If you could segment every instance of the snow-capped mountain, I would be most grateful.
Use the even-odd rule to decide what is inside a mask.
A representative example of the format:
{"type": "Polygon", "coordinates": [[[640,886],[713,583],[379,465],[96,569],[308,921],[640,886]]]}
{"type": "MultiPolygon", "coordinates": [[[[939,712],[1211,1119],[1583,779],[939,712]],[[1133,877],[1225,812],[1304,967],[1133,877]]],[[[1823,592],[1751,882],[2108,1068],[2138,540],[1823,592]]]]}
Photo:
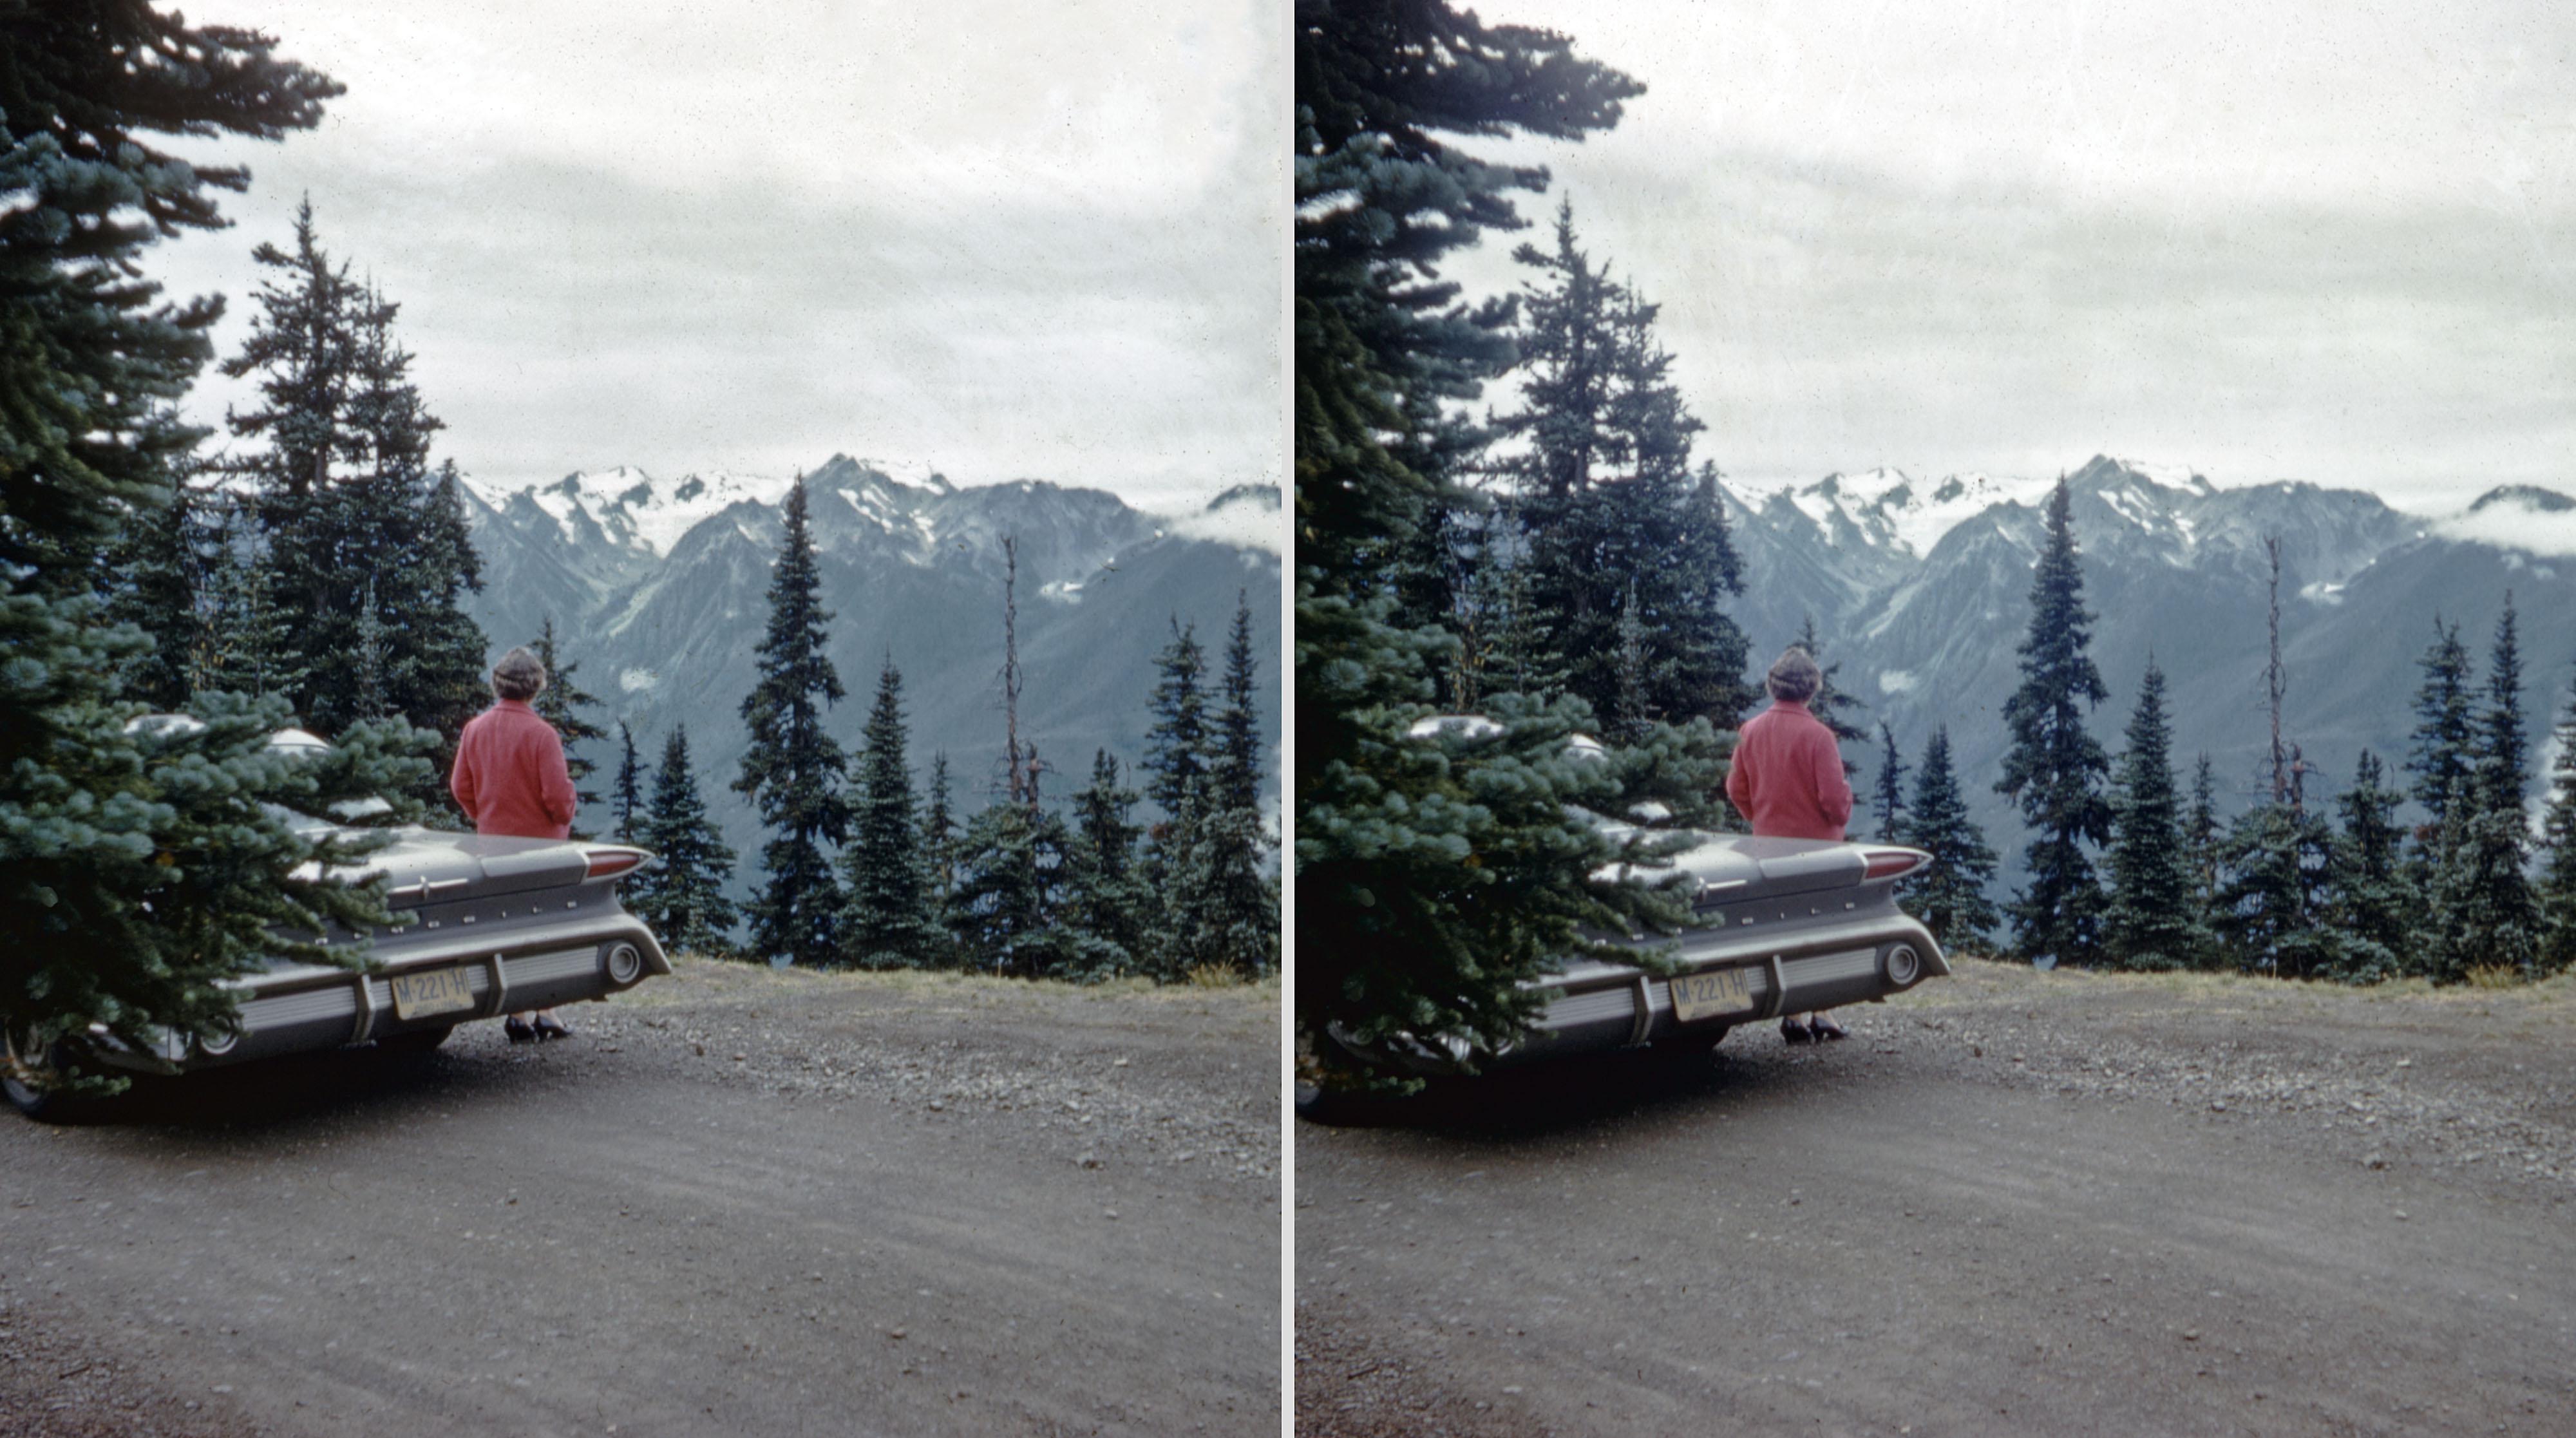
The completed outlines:
{"type": "MultiPolygon", "coordinates": [[[[2576,667],[2576,563],[2576,499],[2530,486],[2493,491],[2454,516],[2404,515],[2369,493],[2294,481],[2222,487],[2189,470],[2099,457],[2067,477],[2093,632],[2091,651],[2112,694],[2094,714],[2093,731],[2115,755],[2149,656],[2166,672],[2177,768],[2208,752],[2225,811],[2243,808],[2267,773],[2268,727],[2263,711],[2269,536],[2281,542],[2286,734],[2303,748],[2319,803],[2347,786],[2364,747],[2395,771],[2406,755],[2417,663],[2440,621],[2458,625],[2481,670],[2508,590],[2520,616],[2527,710],[2536,752],[2576,667]]],[[[1995,786],[2007,740],[2001,706],[2019,681],[2018,658],[2050,480],[1963,476],[1931,480],[1883,470],[1722,497],[1745,570],[1746,592],[1730,606],[1750,637],[1756,673],[1812,618],[1839,687],[1869,703],[1861,722],[1889,721],[1910,769],[1935,724],[1949,726],[1963,789],[1996,848],[2013,858],[2028,838],[1995,786]]],[[[1853,747],[1865,788],[1883,761],[1875,745],[1853,747]]],[[[1854,832],[1878,832],[1865,812],[1854,832]]]]}
{"type": "MultiPolygon", "coordinates": [[[[997,678],[1001,667],[1004,539],[1016,542],[1023,734],[1033,736],[1061,794],[1087,783],[1093,751],[1104,747],[1130,769],[1142,755],[1154,658],[1176,623],[1194,625],[1215,672],[1240,593],[1251,602],[1266,736],[1276,745],[1279,723],[1278,495],[1246,486],[1187,516],[1149,516],[1109,493],[1030,480],[960,489],[926,466],[899,467],[837,455],[804,476],[834,664],[849,696],[831,712],[836,736],[853,751],[881,663],[890,656],[903,675],[916,777],[925,783],[933,753],[946,752],[960,804],[980,808],[1003,737],[997,678]]],[[[699,473],[669,477],[620,468],[582,472],[515,491],[473,488],[467,506],[486,581],[468,607],[497,648],[529,641],[551,617],[574,684],[602,701],[587,716],[611,730],[623,718],[651,768],[673,724],[685,724],[707,802],[750,873],[762,837],[743,798],[729,790],[748,740],[738,714],[767,618],[766,592],[784,528],[780,505],[794,479],[699,473]]],[[[600,767],[585,786],[605,794],[616,762],[613,739],[582,751],[600,767]]],[[[603,811],[589,809],[581,822],[604,829],[603,811]]]]}

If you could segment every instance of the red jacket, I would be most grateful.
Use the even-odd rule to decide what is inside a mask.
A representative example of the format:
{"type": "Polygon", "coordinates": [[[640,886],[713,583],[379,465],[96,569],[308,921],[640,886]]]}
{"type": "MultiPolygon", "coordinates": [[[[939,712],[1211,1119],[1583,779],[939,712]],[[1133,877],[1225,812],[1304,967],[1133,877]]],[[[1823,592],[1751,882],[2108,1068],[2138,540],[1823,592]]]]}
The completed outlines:
{"type": "Polygon", "coordinates": [[[1749,818],[1755,836],[1841,840],[1853,808],[1853,797],[1833,733],[1802,704],[1774,700],[1773,707],[1743,724],[1727,781],[1727,796],[1749,818]]]}
{"type": "Polygon", "coordinates": [[[566,838],[577,803],[559,734],[525,702],[503,699],[468,722],[462,732],[450,785],[454,798],[475,823],[477,834],[560,839],[566,838]]]}

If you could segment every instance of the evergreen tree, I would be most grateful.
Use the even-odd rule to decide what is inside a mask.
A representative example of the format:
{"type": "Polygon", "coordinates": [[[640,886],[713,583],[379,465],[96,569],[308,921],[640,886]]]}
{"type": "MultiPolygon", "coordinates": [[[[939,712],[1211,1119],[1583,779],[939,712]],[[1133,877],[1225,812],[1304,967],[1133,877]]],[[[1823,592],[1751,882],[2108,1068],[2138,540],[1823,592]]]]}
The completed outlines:
{"type": "Polygon", "coordinates": [[[1992,942],[1991,931],[2001,917],[1984,892],[1995,872],[1997,857],[1970,816],[1954,774],[1946,725],[1936,728],[1920,760],[1913,805],[1900,841],[1931,854],[1932,862],[1919,876],[1903,882],[1900,895],[1903,908],[1923,921],[1941,946],[1983,949],[1992,942]]]}
{"type": "Polygon", "coordinates": [[[2090,967],[2101,958],[2099,924],[2104,901],[2084,846],[2107,840],[2111,811],[2100,787],[2109,767],[2106,754],[2084,726],[2084,714],[2108,695],[2088,650],[2091,616],[2082,606],[2080,569],[2071,525],[2069,491],[2062,475],[2047,506],[2047,539],[2035,570],[2029,631],[2018,648],[2024,683],[2007,701],[2004,715],[2014,738],[1997,791],[2016,800],[2025,822],[2037,832],[2024,855],[2029,884],[2010,906],[2016,956],[2090,967]]]}
{"type": "Polygon", "coordinates": [[[358,720],[380,720],[390,713],[388,678],[391,656],[386,626],[380,618],[375,584],[371,579],[362,591],[361,602],[354,621],[352,666],[355,673],[349,712],[358,720]]]}
{"type": "Polygon", "coordinates": [[[2433,846],[2417,864],[2425,894],[2424,970],[2437,982],[2458,982],[2473,968],[2498,967],[2536,973],[2543,950],[2542,914],[2525,870],[2528,840],[2521,800],[2528,747],[2522,732],[2517,619],[2509,597],[2497,628],[2485,706],[2471,713],[2469,667],[2453,625],[2423,660],[2427,678],[2417,698],[2416,770],[2420,786],[2439,774],[2450,776],[2437,813],[2433,846]]]}
{"type": "Polygon", "coordinates": [[[2163,708],[2164,675],[2150,658],[2114,781],[2111,842],[2104,856],[2111,883],[2103,926],[2105,956],[2118,967],[2142,970],[2200,967],[2209,937],[2197,922],[2193,880],[2170,761],[2170,740],[2163,708]]]}
{"type": "Polygon", "coordinates": [[[1147,794],[1167,817],[1177,818],[1207,772],[1209,731],[1204,690],[1201,685],[1205,657],[1194,636],[1194,625],[1184,627],[1175,615],[1171,621],[1172,640],[1155,656],[1159,679],[1148,706],[1154,718],[1147,740],[1147,794]]]}
{"type": "MultiPolygon", "coordinates": [[[[1347,1077],[1334,1032],[1365,1044],[1399,1031],[1455,1033],[1492,1044],[1516,1039],[1536,999],[1520,982],[1583,944],[1581,923],[1682,919],[1681,908],[1642,888],[1595,889],[1588,875],[1621,853],[1566,806],[1618,806],[1630,769],[1569,757],[1566,737],[1595,723],[1579,700],[1487,694],[1500,735],[1415,737],[1456,643],[1405,583],[1441,514],[1462,496],[1464,405],[1511,360],[1508,303],[1465,306],[1439,262],[1489,229],[1520,226],[1510,192],[1544,189],[1544,170],[1500,165],[1446,143],[1459,134],[1574,139],[1613,124],[1636,82],[1576,55],[1567,37],[1523,26],[1491,26],[1438,0],[1298,0],[1296,7],[1295,291],[1297,858],[1302,962],[1297,1021],[1320,1063],[1347,1077]]],[[[1718,739],[1705,725],[1660,733],[1667,777],[1698,762],[1698,788],[1715,786],[1718,739]]]]}
{"type": "Polygon", "coordinates": [[[618,724],[620,759],[612,791],[612,810],[615,822],[610,836],[620,843],[638,842],[637,816],[642,807],[640,766],[636,747],[629,725],[622,718],[618,724]]]}
{"type": "Polygon", "coordinates": [[[221,559],[216,515],[221,509],[220,497],[200,493],[189,481],[187,467],[174,471],[166,504],[143,506],[132,513],[107,550],[104,566],[105,620],[138,628],[151,642],[124,675],[123,692],[163,713],[187,709],[198,659],[206,644],[213,575],[221,559]]]}
{"type": "Polygon", "coordinates": [[[952,938],[959,924],[953,910],[957,888],[956,849],[961,834],[953,813],[949,767],[944,750],[933,755],[931,778],[923,808],[920,833],[929,910],[949,938],[941,944],[935,967],[954,967],[963,959],[952,938]]]}
{"type": "MultiPolygon", "coordinates": [[[[1238,607],[1229,632],[1224,672],[1219,687],[1220,706],[1213,721],[1208,764],[1213,796],[1220,807],[1258,814],[1261,809],[1259,791],[1263,760],[1257,688],[1258,665],[1252,642],[1252,619],[1247,592],[1239,590],[1238,607]]],[[[1095,780],[1099,765],[1096,757],[1095,780]]]]}
{"type": "Polygon", "coordinates": [[[763,848],[764,889],[750,906],[753,951],[808,966],[828,966],[838,961],[837,920],[843,901],[825,846],[843,843],[847,833],[846,758],[823,726],[823,711],[845,695],[826,650],[829,611],[822,609],[805,484],[799,476],[784,505],[785,534],[768,592],[770,612],[765,635],[756,652],[758,677],[741,710],[752,738],[733,789],[750,797],[772,836],[763,848]]]}
{"type": "Polygon", "coordinates": [[[2570,697],[2555,728],[2549,797],[2544,813],[2541,841],[2548,856],[2534,895],[2542,913],[2542,932],[2536,957],[2541,968],[2548,973],[2563,970],[2576,960],[2576,685],[2571,685],[2570,697]]]}
{"type": "Polygon", "coordinates": [[[2419,661],[2424,677],[2414,700],[2417,721],[2406,767],[2415,778],[2412,795],[2432,814],[2428,835],[2445,823],[2450,793],[2474,776],[2476,731],[2471,692],[2471,665],[2456,624],[2446,626],[2436,617],[2436,639],[2419,661]]]}
{"type": "Polygon", "coordinates": [[[2321,818],[2299,805],[2266,800],[2238,817],[2222,844],[2221,857],[2225,867],[2217,897],[2218,923],[2244,971],[2288,978],[2316,977],[2338,971],[2347,962],[2340,935],[2323,923],[2333,835],[2321,818]]]}
{"type": "Polygon", "coordinates": [[[353,888],[317,875],[363,865],[362,844],[305,842],[263,806],[323,807],[409,781],[423,768],[401,726],[360,726],[331,754],[298,760],[266,746],[283,706],[209,693],[195,706],[203,727],[139,725],[120,679],[153,643],[136,629],[105,624],[95,587],[122,524],[175,503],[176,475],[201,435],[172,411],[208,355],[215,300],[170,305],[142,271],[141,252],[155,237],[221,226],[215,191],[245,188],[242,169],[182,161],[154,144],[154,135],[278,137],[313,125],[336,84],[277,56],[267,35],[202,26],[126,0],[64,0],[0,13],[0,284],[0,781],[0,1027],[23,1067],[9,1077],[34,1087],[57,1040],[99,1025],[133,1049],[157,1049],[161,1031],[211,1037],[233,1028],[233,997],[220,983],[282,959],[354,965],[358,951],[297,940],[332,923],[359,930],[390,921],[374,884],[353,888]]]}
{"type": "MultiPolygon", "coordinates": [[[[2222,832],[2216,810],[2212,764],[2206,751],[2197,755],[2190,807],[2183,821],[2184,845],[2192,876],[2194,917],[2216,939],[2215,911],[2220,862],[2219,855],[2222,832]]],[[[2214,963],[2224,958],[2213,949],[2209,956],[2214,963]]]]}
{"type": "Polygon", "coordinates": [[[2528,770],[2528,743],[2521,701],[2521,661],[2519,656],[2517,616],[2508,590],[2495,633],[2490,659],[2487,702],[2478,719],[2478,737],[2473,759],[2483,806],[2521,817],[2528,770]]]}
{"type": "MultiPolygon", "coordinates": [[[[1847,712],[1867,708],[1865,702],[1837,687],[1834,677],[1841,666],[1824,662],[1824,648],[1815,631],[1814,617],[1811,613],[1804,616],[1800,635],[1792,644],[1806,650],[1819,666],[1820,676],[1818,690],[1808,704],[1809,711],[1834,734],[1840,745],[1870,743],[1869,731],[1846,716],[1847,712]]],[[[1842,762],[1846,777],[1857,773],[1857,763],[1846,756],[1842,762]]]]}
{"type": "Polygon", "coordinates": [[[2332,976],[2350,982],[2373,982],[2404,973],[2423,908],[2422,896],[2410,880],[2401,853],[2402,832],[2394,813],[2406,796],[2386,786],[2384,768],[2375,755],[2364,749],[2358,761],[2353,787],[2337,799],[2343,826],[2334,839],[2329,874],[2329,925],[2342,935],[2340,962],[2332,976]]]}
{"type": "Polygon", "coordinates": [[[307,723],[332,733],[358,715],[357,676],[346,662],[364,626],[386,642],[385,662],[377,676],[387,708],[452,740],[479,702],[485,639],[461,609],[461,593],[479,587],[479,566],[454,503],[452,467],[435,473],[429,467],[430,442],[443,423],[429,413],[408,373],[412,358],[392,337],[398,306],[356,283],[321,249],[309,200],[299,207],[292,253],[263,243],[253,260],[274,275],[262,281],[244,348],[221,365],[226,376],[254,379],[260,403],[228,412],[234,434],[254,445],[237,453],[228,466],[250,494],[250,554],[265,571],[263,604],[281,620],[280,647],[263,659],[307,723]]]}
{"type": "Polygon", "coordinates": [[[1277,897],[1261,859],[1262,841],[1257,812],[1216,803],[1212,794],[1189,795],[1164,845],[1166,909],[1163,955],[1164,976],[1175,978],[1204,970],[1253,977],[1276,967],[1279,939],[1277,897]]]}
{"type": "Polygon", "coordinates": [[[1881,743],[1885,756],[1878,772],[1876,785],[1877,831],[1888,842],[1903,842],[1899,837],[1906,829],[1903,784],[1906,768],[1888,722],[1882,719],[1879,726],[1881,743]]]}
{"type": "Polygon", "coordinates": [[[889,655],[882,667],[876,698],[865,728],[865,746],[858,760],[858,781],[843,858],[848,899],[841,920],[840,942],[845,963],[868,968],[918,968],[936,965],[947,942],[936,921],[922,854],[909,767],[900,675],[889,655]]]}
{"type": "Polygon", "coordinates": [[[600,701],[572,681],[579,663],[561,660],[550,614],[543,619],[540,635],[528,646],[546,670],[547,684],[531,703],[531,708],[555,728],[564,745],[568,773],[576,787],[577,802],[584,806],[599,804],[603,796],[579,786],[597,770],[597,762],[577,752],[577,745],[608,737],[606,730],[582,717],[579,710],[597,706],[600,701]]]}
{"type": "Polygon", "coordinates": [[[1137,844],[1143,830],[1129,817],[1139,792],[1120,786],[1117,762],[1104,749],[1096,752],[1091,785],[1075,797],[1076,828],[1071,840],[1065,920],[1068,927],[1116,950],[1107,971],[1120,973],[1152,968],[1160,978],[1177,976],[1160,970],[1161,951],[1151,925],[1159,905],[1142,867],[1137,844]]]}
{"type": "Polygon", "coordinates": [[[1684,406],[1668,374],[1672,359],[1653,336],[1657,309],[1593,264],[1576,242],[1569,205],[1560,205],[1552,251],[1523,244],[1514,257],[1539,272],[1520,296],[1527,320],[1520,332],[1523,405],[1495,422],[1501,435],[1525,442],[1527,450],[1504,464],[1530,537],[1536,601],[1554,617],[1554,645],[1568,667],[1567,687],[1629,735],[1642,734],[1652,721],[1705,715],[1729,725],[1750,697],[1743,683],[1745,638],[1722,609],[1723,596],[1741,592],[1740,568],[1716,496],[1714,471],[1691,471],[1692,437],[1705,428],[1684,406]]]}
{"type": "Polygon", "coordinates": [[[736,854],[721,838],[706,809],[691,762],[685,726],[676,724],[667,742],[638,841],[657,855],[655,861],[626,885],[626,905],[650,925],[668,948],[715,956],[732,956],[731,932],[740,915],[723,892],[733,873],[736,854]]]}
{"type": "Polygon", "coordinates": [[[957,940],[968,968],[1012,977],[1090,979],[1114,971],[1117,956],[1108,943],[1059,923],[1067,872],[1067,837],[1058,817],[1033,804],[1004,801],[987,806],[966,823],[958,845],[958,891],[950,911],[957,940]]]}

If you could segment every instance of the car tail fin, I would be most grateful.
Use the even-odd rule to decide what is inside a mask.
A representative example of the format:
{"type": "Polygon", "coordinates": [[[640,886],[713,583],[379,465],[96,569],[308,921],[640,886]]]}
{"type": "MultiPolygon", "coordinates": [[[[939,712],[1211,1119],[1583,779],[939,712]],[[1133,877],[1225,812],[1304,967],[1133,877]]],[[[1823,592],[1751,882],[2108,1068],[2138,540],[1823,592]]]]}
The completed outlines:
{"type": "Polygon", "coordinates": [[[1866,867],[1862,881],[1871,882],[1898,877],[1911,873],[1928,863],[1930,856],[1922,851],[1906,849],[1872,849],[1866,853],[1866,867]]]}
{"type": "Polygon", "coordinates": [[[586,867],[585,881],[614,877],[633,870],[650,857],[649,851],[632,847],[619,846],[615,847],[593,847],[585,851],[586,867]]]}

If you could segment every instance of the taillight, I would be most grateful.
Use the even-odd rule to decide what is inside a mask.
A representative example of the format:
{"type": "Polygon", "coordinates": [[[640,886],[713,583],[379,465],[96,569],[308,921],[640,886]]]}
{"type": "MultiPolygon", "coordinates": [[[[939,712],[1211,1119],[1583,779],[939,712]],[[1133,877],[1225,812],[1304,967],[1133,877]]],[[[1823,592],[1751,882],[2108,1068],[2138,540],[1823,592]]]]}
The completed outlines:
{"type": "Polygon", "coordinates": [[[619,875],[635,868],[649,856],[648,851],[624,847],[586,850],[586,880],[595,880],[619,875]]]}
{"type": "Polygon", "coordinates": [[[1864,881],[1872,881],[1904,875],[1920,867],[1928,861],[1928,855],[1912,850],[1878,850],[1867,853],[1864,881]]]}

